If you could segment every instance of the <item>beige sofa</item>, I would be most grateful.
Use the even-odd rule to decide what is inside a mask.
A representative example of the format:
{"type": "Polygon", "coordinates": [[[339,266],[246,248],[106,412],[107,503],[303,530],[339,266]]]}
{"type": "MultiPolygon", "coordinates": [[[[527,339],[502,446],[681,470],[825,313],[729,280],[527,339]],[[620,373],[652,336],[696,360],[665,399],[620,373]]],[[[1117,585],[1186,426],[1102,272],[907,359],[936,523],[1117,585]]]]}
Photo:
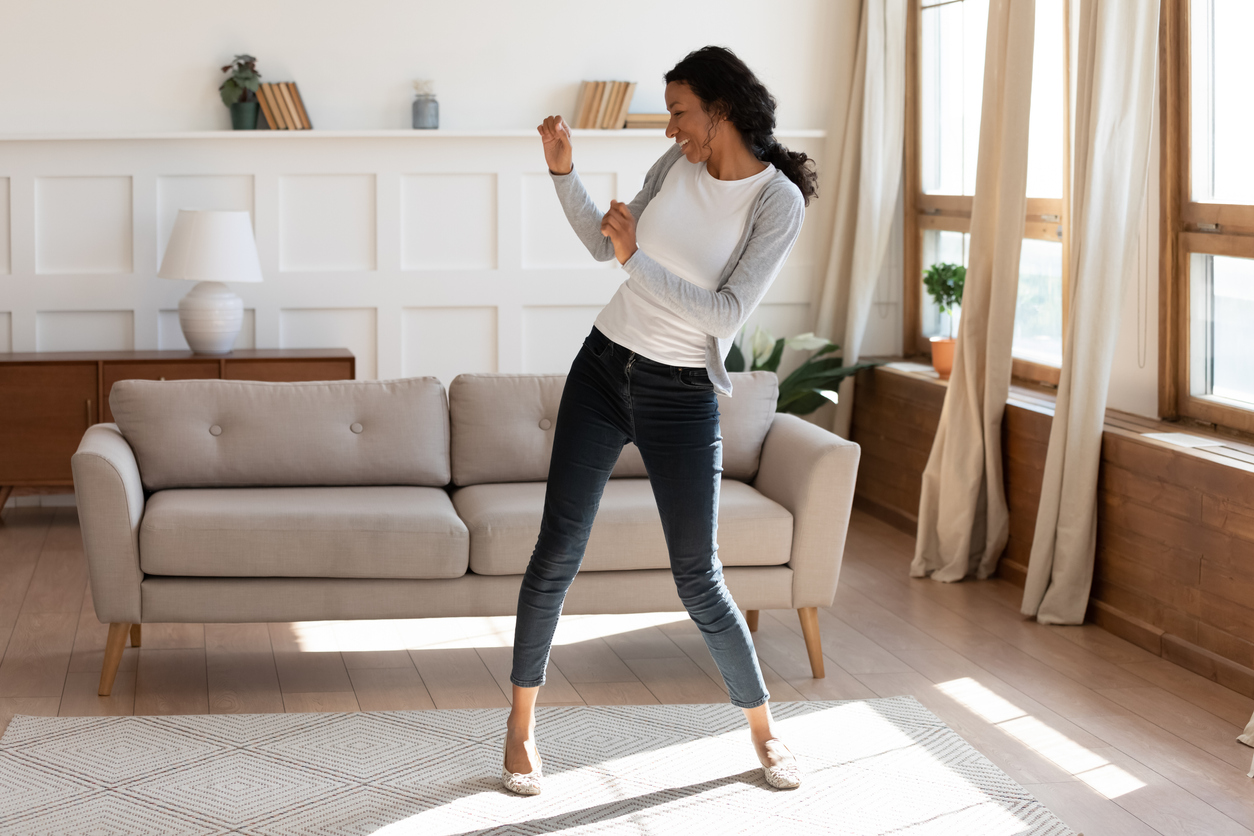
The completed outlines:
{"type": "MultiPolygon", "coordinates": [[[[436,378],[312,383],[123,380],[114,385],[109,401],[117,423],[91,426],[71,461],[96,615],[110,627],[99,693],[109,695],[128,633],[137,646],[143,622],[251,622],[513,615],[520,583],[538,533],[555,420],[564,375],[459,375],[446,391],[436,378]]],[[[795,416],[775,413],[776,375],[760,372],[734,375],[734,398],[720,398],[724,467],[719,516],[719,553],[728,587],[755,630],[758,609],[797,608],[814,676],[824,676],[816,610],[834,600],[859,457],[859,447],[795,416]]],[[[565,599],[564,613],[627,613],[683,610],[672,579],[660,522],[638,450],[628,444],[606,489],[580,572],[565,599]]]]}

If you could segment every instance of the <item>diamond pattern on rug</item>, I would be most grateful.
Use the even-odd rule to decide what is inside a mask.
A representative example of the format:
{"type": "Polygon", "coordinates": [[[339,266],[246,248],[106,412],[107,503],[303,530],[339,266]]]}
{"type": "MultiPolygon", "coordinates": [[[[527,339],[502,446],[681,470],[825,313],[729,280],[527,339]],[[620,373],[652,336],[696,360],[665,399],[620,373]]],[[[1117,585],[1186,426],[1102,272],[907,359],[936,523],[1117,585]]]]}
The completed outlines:
{"type": "Polygon", "coordinates": [[[7,834],[89,833],[98,834],[353,834],[457,836],[476,834],[600,834],[679,833],[690,836],[772,833],[882,835],[1076,836],[1062,821],[915,700],[906,696],[880,699],[773,703],[772,716],[803,769],[803,785],[795,791],[776,791],[764,782],[741,710],[730,704],[538,707],[538,747],[544,763],[545,787],[540,796],[518,797],[500,786],[506,709],[441,710],[345,713],[84,718],[15,717],[0,743],[0,832],[7,834]]]}

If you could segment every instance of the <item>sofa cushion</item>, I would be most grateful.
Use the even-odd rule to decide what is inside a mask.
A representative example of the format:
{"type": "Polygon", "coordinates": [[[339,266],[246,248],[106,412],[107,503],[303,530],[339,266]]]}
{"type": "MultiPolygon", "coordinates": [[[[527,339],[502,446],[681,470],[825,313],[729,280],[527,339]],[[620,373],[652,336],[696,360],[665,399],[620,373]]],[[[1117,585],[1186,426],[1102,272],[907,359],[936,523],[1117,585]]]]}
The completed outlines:
{"type": "Polygon", "coordinates": [[[200,487],[355,485],[444,486],[450,481],[448,416],[444,388],[435,377],[380,381],[274,382],[207,380],[162,381],[122,380],[113,385],[109,400],[117,425],[134,452],[146,490],[200,487]]]}
{"type": "MultiPolygon", "coordinates": [[[[453,491],[452,502],[470,531],[470,570],[479,575],[524,574],[538,538],[546,485],[542,482],[478,484],[453,491]]],[[[611,479],[605,489],[580,571],[601,571],[670,568],[668,553],[654,497],[648,479],[611,479]]],[[[726,566],[781,565],[790,560],[793,519],[788,511],[743,482],[723,478],[721,485],[718,532],[719,560],[726,566]]]]}
{"type": "MultiPolygon", "coordinates": [[[[497,482],[546,481],[553,442],[553,431],[566,375],[492,374],[462,374],[453,379],[449,389],[452,476],[454,485],[465,486],[497,482]]],[[[779,386],[774,372],[732,373],[734,397],[718,396],[723,444],[724,477],[750,482],[756,473],[762,444],[773,419],[779,386]]],[[[642,477],[646,475],[638,449],[628,443],[613,473],[613,477],[642,477]]]]}
{"type": "Polygon", "coordinates": [[[451,579],[465,574],[468,563],[469,532],[455,512],[446,491],[441,488],[397,486],[366,487],[235,488],[164,490],[149,497],[140,528],[140,565],[146,574],[185,576],[451,579]]]}

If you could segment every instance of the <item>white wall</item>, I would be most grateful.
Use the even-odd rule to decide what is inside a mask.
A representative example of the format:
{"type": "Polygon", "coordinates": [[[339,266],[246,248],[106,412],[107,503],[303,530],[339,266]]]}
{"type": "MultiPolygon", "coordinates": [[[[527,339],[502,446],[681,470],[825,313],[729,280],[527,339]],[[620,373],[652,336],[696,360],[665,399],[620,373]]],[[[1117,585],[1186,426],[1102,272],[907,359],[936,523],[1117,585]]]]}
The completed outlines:
{"type": "Polygon", "coordinates": [[[8,2],[0,13],[0,27],[7,35],[0,57],[0,77],[11,80],[0,93],[0,134],[129,130],[203,130],[229,127],[229,115],[215,90],[225,76],[219,70],[239,52],[255,55],[264,80],[296,80],[316,129],[410,128],[411,79],[434,79],[443,127],[458,129],[531,128],[549,113],[571,112],[580,79],[625,79],[639,82],[632,109],[641,113],[663,111],[663,74],[690,50],[712,43],[731,47],[756,71],[779,100],[778,125],[784,128],[826,128],[841,37],[838,30],[856,26],[858,0],[689,0],[685,3],[639,0],[627,4],[564,0],[361,0],[357,2],[255,0],[244,4],[150,0],[8,2]]]}

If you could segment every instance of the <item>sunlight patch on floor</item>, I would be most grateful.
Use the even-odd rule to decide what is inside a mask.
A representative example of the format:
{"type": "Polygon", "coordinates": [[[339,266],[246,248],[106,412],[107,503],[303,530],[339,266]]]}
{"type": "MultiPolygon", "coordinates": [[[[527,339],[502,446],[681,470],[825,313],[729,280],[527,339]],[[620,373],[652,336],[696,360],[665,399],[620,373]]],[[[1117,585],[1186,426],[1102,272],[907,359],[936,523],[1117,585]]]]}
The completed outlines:
{"type": "Polygon", "coordinates": [[[1082,746],[1000,696],[970,677],[964,677],[935,685],[939,691],[1079,779],[1107,798],[1112,799],[1145,787],[1145,783],[1086,747],[1082,746]]]}
{"type": "MultiPolygon", "coordinates": [[[[333,622],[297,622],[289,625],[296,645],[303,652],[360,652],[426,649],[513,647],[515,616],[463,617],[333,622]]],[[[667,624],[690,620],[686,611],[665,613],[570,615],[561,615],[553,641],[553,645],[567,645],[667,624]]]]}

